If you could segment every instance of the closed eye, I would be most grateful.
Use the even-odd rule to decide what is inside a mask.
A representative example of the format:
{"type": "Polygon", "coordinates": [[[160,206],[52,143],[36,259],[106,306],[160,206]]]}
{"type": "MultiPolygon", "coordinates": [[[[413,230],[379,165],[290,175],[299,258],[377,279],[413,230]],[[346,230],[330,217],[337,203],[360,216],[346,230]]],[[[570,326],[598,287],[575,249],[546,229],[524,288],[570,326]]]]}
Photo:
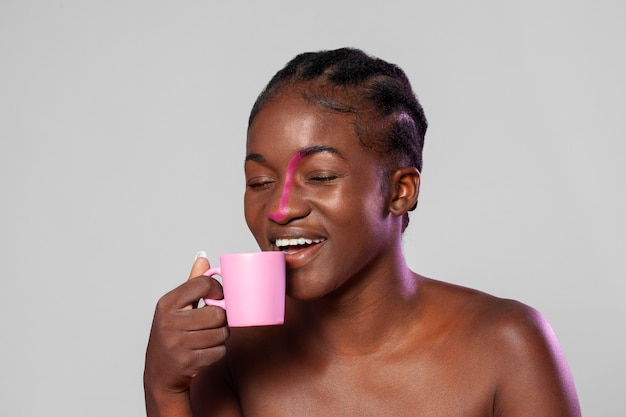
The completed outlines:
{"type": "Polygon", "coordinates": [[[341,175],[331,174],[322,174],[318,175],[312,175],[306,178],[308,182],[319,183],[329,183],[334,181],[341,177],[339,176],[341,175]]]}
{"type": "Polygon", "coordinates": [[[334,175],[331,175],[327,176],[318,176],[310,178],[310,180],[315,181],[325,182],[334,180],[338,178],[338,176],[334,175]]]}
{"type": "Polygon", "coordinates": [[[247,187],[253,190],[260,190],[265,189],[271,187],[274,183],[275,181],[271,179],[265,178],[255,178],[248,180],[246,184],[247,187]]]}

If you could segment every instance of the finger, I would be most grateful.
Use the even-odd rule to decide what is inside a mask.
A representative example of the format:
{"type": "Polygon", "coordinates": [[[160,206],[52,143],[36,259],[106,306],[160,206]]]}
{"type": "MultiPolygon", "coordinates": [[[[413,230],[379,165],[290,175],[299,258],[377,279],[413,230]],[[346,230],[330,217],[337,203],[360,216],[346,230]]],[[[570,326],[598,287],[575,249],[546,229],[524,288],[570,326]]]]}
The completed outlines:
{"type": "Polygon", "coordinates": [[[219,328],[202,330],[190,332],[185,332],[185,334],[181,339],[181,340],[187,348],[192,350],[207,349],[219,346],[224,345],[229,336],[229,328],[225,326],[219,328]]]}
{"type": "Polygon", "coordinates": [[[182,310],[191,309],[185,307],[189,306],[203,298],[208,298],[219,299],[223,298],[223,294],[222,287],[216,279],[201,275],[184,283],[170,293],[170,297],[172,307],[177,310],[182,310]]]}
{"type": "MultiPolygon", "coordinates": [[[[198,371],[203,368],[212,364],[223,358],[226,354],[226,346],[223,344],[217,346],[209,348],[203,349],[197,349],[192,351],[195,357],[195,362],[198,367],[198,371]]],[[[197,375],[197,371],[194,376],[197,375]]]]}
{"type": "Polygon", "coordinates": [[[176,316],[176,327],[182,329],[185,331],[196,331],[219,328],[226,326],[227,321],[225,312],[222,308],[215,306],[207,306],[191,311],[192,310],[180,311],[176,316]]]}
{"type": "Polygon", "coordinates": [[[204,274],[210,267],[210,264],[204,251],[199,251],[197,254],[193,265],[188,279],[194,278],[204,274]]]}
{"type": "MultiPolygon", "coordinates": [[[[209,269],[210,265],[205,252],[200,250],[196,255],[196,257],[188,278],[190,280],[201,275],[209,269]]],[[[183,310],[197,309],[199,300],[194,300],[190,305],[183,307],[183,310]]]]}

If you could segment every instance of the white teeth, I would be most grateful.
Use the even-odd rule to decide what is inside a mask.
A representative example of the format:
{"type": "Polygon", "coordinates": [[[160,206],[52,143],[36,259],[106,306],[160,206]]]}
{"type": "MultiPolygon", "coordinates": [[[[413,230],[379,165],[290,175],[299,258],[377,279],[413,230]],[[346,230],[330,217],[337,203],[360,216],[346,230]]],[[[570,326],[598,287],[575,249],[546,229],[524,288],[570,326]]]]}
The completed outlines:
{"type": "Polygon", "coordinates": [[[324,239],[309,239],[301,237],[302,238],[286,239],[277,239],[274,244],[278,247],[294,246],[301,245],[309,245],[315,243],[321,243],[324,239]]]}

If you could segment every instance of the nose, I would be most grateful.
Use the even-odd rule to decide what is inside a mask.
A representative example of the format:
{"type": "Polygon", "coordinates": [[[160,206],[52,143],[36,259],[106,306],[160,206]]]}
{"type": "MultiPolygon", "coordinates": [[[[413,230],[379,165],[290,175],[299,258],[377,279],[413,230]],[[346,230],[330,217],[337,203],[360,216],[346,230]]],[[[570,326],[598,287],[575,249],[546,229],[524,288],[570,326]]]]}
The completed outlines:
{"type": "Polygon", "coordinates": [[[288,183],[288,181],[285,181],[280,198],[278,203],[278,207],[274,210],[270,212],[266,213],[266,217],[276,222],[281,223],[285,221],[288,215],[288,205],[289,197],[291,190],[293,184],[288,183]]]}
{"type": "Polygon", "coordinates": [[[302,157],[299,153],[291,159],[286,169],[284,181],[277,207],[273,203],[269,206],[273,209],[266,213],[266,217],[278,223],[287,223],[295,217],[303,216],[298,207],[294,197],[294,193],[297,167],[302,157]]]}

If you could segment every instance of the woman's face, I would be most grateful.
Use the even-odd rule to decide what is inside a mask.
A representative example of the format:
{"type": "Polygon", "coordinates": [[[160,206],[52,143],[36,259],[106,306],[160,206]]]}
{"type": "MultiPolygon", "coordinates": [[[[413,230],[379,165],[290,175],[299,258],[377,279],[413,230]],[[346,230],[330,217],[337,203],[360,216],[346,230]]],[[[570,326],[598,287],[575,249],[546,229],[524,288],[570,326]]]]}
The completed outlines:
{"type": "Polygon", "coordinates": [[[355,130],[352,115],[335,112],[309,102],[293,93],[275,98],[262,108],[251,124],[248,133],[245,168],[246,186],[244,204],[247,223],[262,251],[281,250],[285,252],[288,272],[287,293],[297,299],[316,299],[337,290],[349,282],[384,270],[385,258],[393,244],[399,240],[397,225],[398,219],[387,211],[387,196],[383,194],[381,167],[378,155],[360,146],[355,130]]]}

